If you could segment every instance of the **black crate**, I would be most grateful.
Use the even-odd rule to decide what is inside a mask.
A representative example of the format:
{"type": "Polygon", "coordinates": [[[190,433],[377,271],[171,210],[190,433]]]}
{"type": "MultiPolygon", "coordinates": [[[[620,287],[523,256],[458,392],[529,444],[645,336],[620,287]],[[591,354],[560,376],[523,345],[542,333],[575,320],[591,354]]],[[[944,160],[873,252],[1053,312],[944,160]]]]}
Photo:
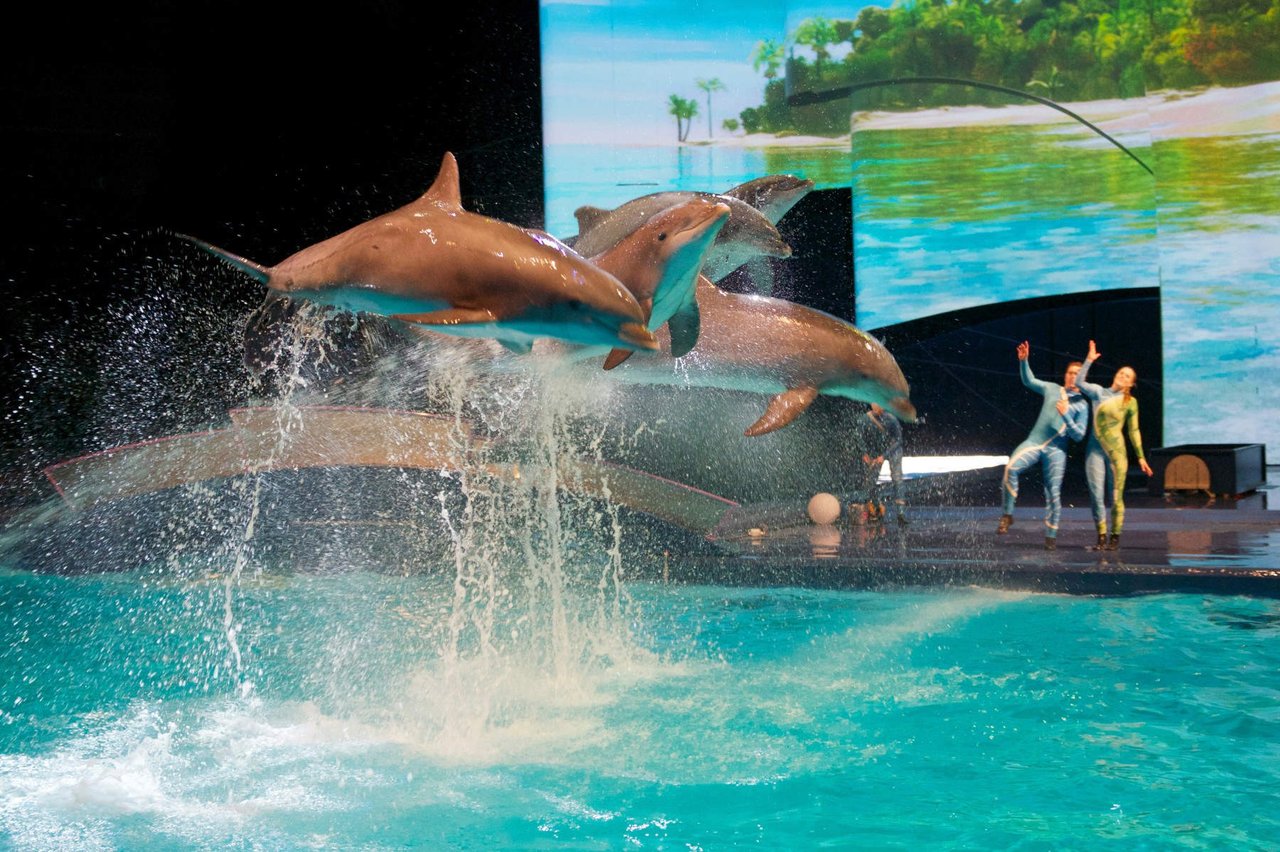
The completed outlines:
{"type": "Polygon", "coordinates": [[[1266,480],[1265,444],[1184,444],[1148,450],[1147,459],[1153,470],[1148,486],[1149,492],[1155,496],[1167,490],[1179,490],[1166,488],[1166,473],[1171,462],[1182,456],[1192,456],[1207,467],[1209,484],[1207,490],[1215,494],[1234,495],[1247,493],[1263,485],[1266,480]]]}

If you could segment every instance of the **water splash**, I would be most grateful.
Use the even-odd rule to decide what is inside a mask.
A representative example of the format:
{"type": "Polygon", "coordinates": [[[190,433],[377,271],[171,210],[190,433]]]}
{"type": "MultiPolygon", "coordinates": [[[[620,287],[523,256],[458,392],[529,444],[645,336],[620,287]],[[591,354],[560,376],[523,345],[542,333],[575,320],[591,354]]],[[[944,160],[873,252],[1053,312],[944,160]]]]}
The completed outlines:
{"type": "MultiPolygon", "coordinates": [[[[427,480],[403,475],[397,481],[415,534],[405,535],[405,571],[451,573],[448,589],[437,585],[405,619],[429,637],[430,657],[406,662],[408,688],[392,701],[397,709],[385,722],[411,730],[412,741],[458,755],[484,752],[548,712],[566,723],[565,710],[599,704],[598,684],[611,668],[643,656],[629,636],[624,611],[623,523],[605,480],[598,498],[583,495],[580,460],[603,461],[608,438],[608,392],[562,374],[553,358],[513,358],[489,342],[419,334],[387,347],[369,370],[324,386],[306,380],[323,372],[316,363],[334,355],[334,340],[326,335],[326,315],[299,314],[267,366],[281,393],[273,403],[278,438],[262,468],[287,452],[296,431],[298,405],[315,402],[424,411],[446,419],[446,456],[459,462],[427,480]],[[447,541],[441,561],[438,547],[415,548],[430,532],[447,541]]],[[[224,631],[243,694],[251,691],[234,608],[235,591],[249,565],[262,497],[263,473],[248,479],[246,520],[225,583],[224,631]]],[[[339,682],[330,686],[329,695],[355,713],[373,713],[359,683],[339,682]]]]}

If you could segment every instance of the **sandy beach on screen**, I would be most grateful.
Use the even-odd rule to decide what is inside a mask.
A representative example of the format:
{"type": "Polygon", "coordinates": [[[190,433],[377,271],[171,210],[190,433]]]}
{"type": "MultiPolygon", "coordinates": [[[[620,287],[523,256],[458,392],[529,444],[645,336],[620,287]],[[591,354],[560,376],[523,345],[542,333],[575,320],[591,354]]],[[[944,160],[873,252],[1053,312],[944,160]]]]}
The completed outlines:
{"type": "MultiPolygon", "coordinates": [[[[1247,86],[1159,92],[1139,98],[1066,103],[1061,104],[1111,134],[1149,133],[1154,139],[1280,133],[1280,80],[1247,86]]],[[[852,130],[929,129],[966,126],[1039,125],[1074,123],[1070,117],[1039,103],[1031,103],[992,107],[980,106],[941,107],[910,111],[868,111],[852,113],[852,130]]],[[[685,143],[689,145],[727,147],[810,147],[847,148],[852,140],[849,134],[831,137],[756,133],[685,143]]]]}

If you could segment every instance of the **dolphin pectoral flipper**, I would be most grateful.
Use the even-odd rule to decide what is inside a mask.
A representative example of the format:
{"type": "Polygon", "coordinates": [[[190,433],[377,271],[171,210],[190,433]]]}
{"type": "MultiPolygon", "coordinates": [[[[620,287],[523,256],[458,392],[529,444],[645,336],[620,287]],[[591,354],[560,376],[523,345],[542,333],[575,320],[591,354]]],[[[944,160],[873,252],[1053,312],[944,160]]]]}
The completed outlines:
{"type": "Polygon", "coordinates": [[[393,314],[392,318],[405,322],[423,325],[450,325],[483,324],[493,323],[497,321],[497,316],[489,310],[476,308],[459,308],[455,307],[413,314],[393,314]]]}
{"type": "Polygon", "coordinates": [[[668,319],[668,326],[670,334],[671,356],[677,358],[685,356],[696,346],[700,332],[700,312],[696,299],[690,299],[668,319]]]}
{"type": "Polygon", "coordinates": [[[603,364],[603,369],[607,370],[611,370],[627,360],[633,354],[633,350],[618,348],[611,350],[603,364]]]}
{"type": "MultiPolygon", "coordinates": [[[[633,354],[634,350],[622,348],[615,348],[610,351],[603,364],[603,369],[607,370],[611,370],[625,361],[633,354]]],[[[646,318],[651,318],[653,309],[653,298],[639,299],[639,301],[646,318]]],[[[656,330],[655,328],[649,328],[650,332],[656,330]]]]}
{"type": "Polygon", "coordinates": [[[817,387],[807,386],[796,388],[790,388],[772,398],[764,415],[745,431],[745,436],[754,437],[772,432],[785,427],[798,417],[816,398],[819,393],[817,387]]]}

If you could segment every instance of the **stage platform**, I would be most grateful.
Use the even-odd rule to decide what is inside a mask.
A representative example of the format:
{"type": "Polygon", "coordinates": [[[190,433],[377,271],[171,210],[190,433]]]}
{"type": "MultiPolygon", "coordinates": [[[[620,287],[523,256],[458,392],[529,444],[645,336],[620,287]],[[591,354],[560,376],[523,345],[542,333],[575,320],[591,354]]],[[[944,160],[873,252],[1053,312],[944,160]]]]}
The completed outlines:
{"type": "Polygon", "coordinates": [[[722,552],[673,561],[664,576],[667,581],[740,585],[869,588],[972,585],[1019,590],[1101,595],[1190,592],[1280,597],[1280,512],[1267,510],[1265,493],[1255,493],[1242,499],[1220,500],[1211,506],[1137,496],[1128,510],[1119,550],[1091,551],[1097,535],[1088,508],[1064,509],[1055,551],[1045,550],[1042,507],[1017,508],[1014,527],[1004,536],[995,533],[1000,511],[996,506],[925,506],[908,508],[908,525],[886,522],[852,525],[844,516],[834,525],[820,526],[808,521],[805,504],[742,507],[727,514],[712,536],[722,552]]]}

